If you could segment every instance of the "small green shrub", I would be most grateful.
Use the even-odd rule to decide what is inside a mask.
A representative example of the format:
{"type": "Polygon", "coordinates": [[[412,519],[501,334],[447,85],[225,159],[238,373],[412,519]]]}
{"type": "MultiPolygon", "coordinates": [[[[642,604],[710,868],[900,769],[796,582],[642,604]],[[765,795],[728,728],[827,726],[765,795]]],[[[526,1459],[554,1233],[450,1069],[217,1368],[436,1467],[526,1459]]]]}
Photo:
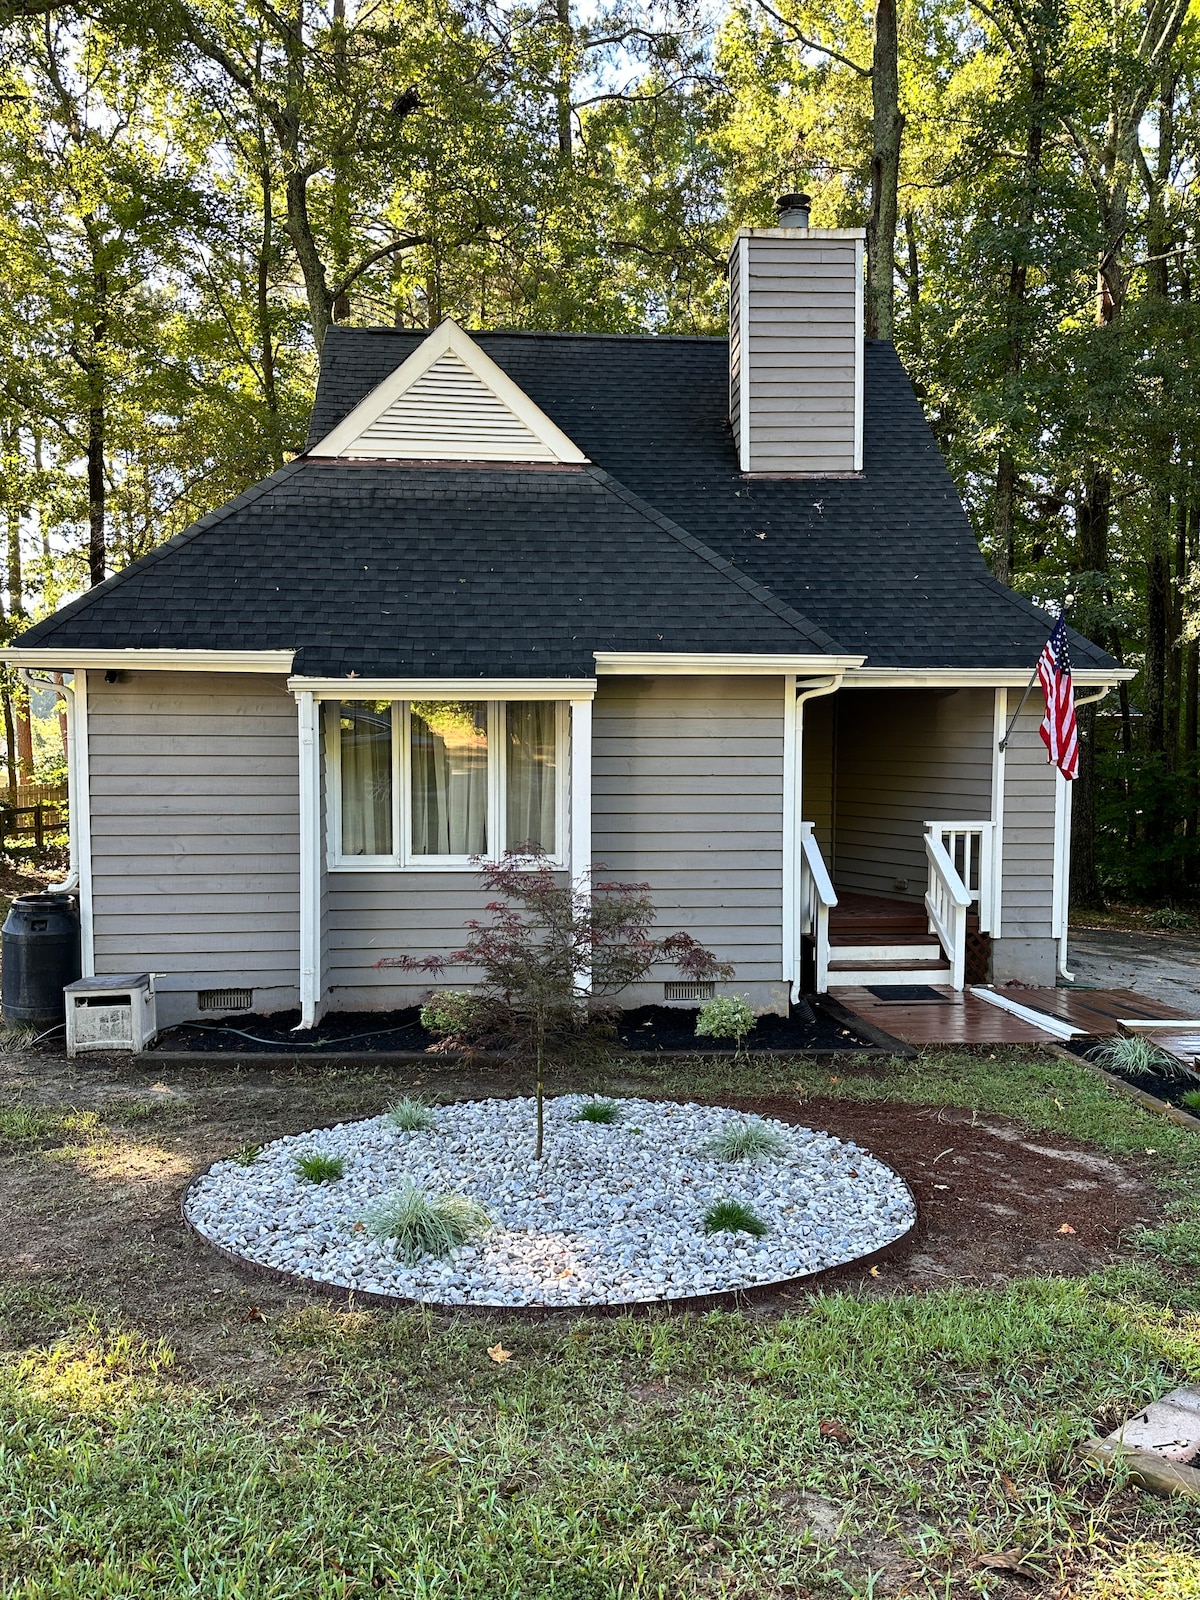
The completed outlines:
{"type": "Polygon", "coordinates": [[[735,1040],[735,1050],[740,1053],[743,1039],[755,1026],[755,1014],[749,1003],[742,996],[716,996],[702,1005],[697,1015],[695,1030],[696,1036],[735,1040]]]}
{"type": "Polygon", "coordinates": [[[491,1225],[491,1219],[485,1209],[475,1201],[457,1195],[443,1195],[428,1199],[415,1185],[409,1184],[380,1201],[364,1218],[368,1231],[376,1238],[391,1244],[395,1253],[410,1265],[426,1257],[444,1257],[457,1247],[485,1233],[491,1225]]]}
{"type": "Polygon", "coordinates": [[[457,1034],[469,1027],[474,1016],[477,998],[469,991],[442,991],[434,994],[420,1009],[420,1020],[423,1027],[430,1033],[441,1036],[457,1034]]]}
{"type": "Polygon", "coordinates": [[[1150,1074],[1166,1079],[1177,1079],[1189,1076],[1188,1071],[1180,1061],[1162,1050],[1149,1039],[1140,1035],[1117,1036],[1088,1051],[1089,1060],[1106,1070],[1127,1075],[1150,1074]]]}
{"type": "Polygon", "coordinates": [[[703,1145],[703,1153],[717,1159],[730,1161],[755,1159],[781,1155],[787,1150],[787,1140],[783,1135],[757,1118],[726,1123],[721,1130],[703,1145]]]}
{"type": "Polygon", "coordinates": [[[417,1097],[405,1096],[399,1099],[388,1109],[385,1120],[388,1126],[398,1131],[411,1132],[427,1130],[434,1125],[434,1116],[430,1107],[417,1097]]]}
{"type": "Polygon", "coordinates": [[[579,1109],[572,1120],[579,1122],[599,1124],[614,1124],[620,1122],[623,1114],[620,1107],[615,1102],[606,1100],[595,1100],[589,1102],[579,1109]]]}
{"type": "Polygon", "coordinates": [[[260,1144],[247,1141],[241,1145],[237,1151],[233,1153],[229,1159],[238,1165],[247,1168],[253,1165],[262,1148],[260,1144]]]}
{"type": "Polygon", "coordinates": [[[1171,907],[1162,907],[1151,911],[1145,917],[1145,924],[1152,928],[1171,931],[1181,931],[1193,929],[1196,923],[1195,917],[1184,911],[1171,907]]]}
{"type": "Polygon", "coordinates": [[[706,1235],[721,1232],[743,1232],[755,1238],[763,1238],[769,1230],[766,1222],[748,1205],[738,1200],[724,1199],[711,1204],[704,1215],[703,1224],[706,1235]]]}
{"type": "Polygon", "coordinates": [[[295,1174],[315,1183],[320,1183],[340,1179],[345,1171],[343,1158],[318,1152],[306,1152],[297,1158],[294,1164],[295,1174]]]}
{"type": "Polygon", "coordinates": [[[1190,1110],[1200,1113],[1200,1089],[1186,1091],[1181,1097],[1183,1105],[1190,1110]]]}

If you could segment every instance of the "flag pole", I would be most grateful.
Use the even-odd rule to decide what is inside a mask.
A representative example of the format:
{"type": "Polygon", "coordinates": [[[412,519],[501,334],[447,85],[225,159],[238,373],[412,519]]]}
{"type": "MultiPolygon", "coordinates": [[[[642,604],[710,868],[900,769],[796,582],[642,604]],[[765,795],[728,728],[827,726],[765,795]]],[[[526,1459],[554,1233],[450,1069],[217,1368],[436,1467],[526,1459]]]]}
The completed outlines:
{"type": "MultiPolygon", "coordinates": [[[[1014,727],[1020,715],[1037,679],[1039,666],[1035,664],[1034,670],[1021,698],[1016,711],[1010,721],[1003,737],[1000,741],[998,746],[999,752],[1004,752],[1011,736],[1014,727]]],[[[1059,618],[1065,618],[1068,605],[1064,604],[1059,613],[1059,618]]],[[[1071,600],[1073,596],[1067,595],[1067,603],[1071,600]]],[[[1041,659],[1039,655],[1039,665],[1041,659]]]]}

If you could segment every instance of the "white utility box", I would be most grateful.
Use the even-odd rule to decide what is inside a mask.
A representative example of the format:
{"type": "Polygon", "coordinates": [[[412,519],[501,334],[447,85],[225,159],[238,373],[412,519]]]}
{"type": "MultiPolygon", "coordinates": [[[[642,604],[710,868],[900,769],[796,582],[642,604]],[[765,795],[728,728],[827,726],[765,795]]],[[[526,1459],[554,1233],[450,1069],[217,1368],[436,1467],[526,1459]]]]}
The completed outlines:
{"type": "Polygon", "coordinates": [[[157,1033],[154,976],[146,973],[80,978],[65,987],[67,1055],[71,1057],[83,1051],[97,1050],[141,1052],[157,1033]]]}

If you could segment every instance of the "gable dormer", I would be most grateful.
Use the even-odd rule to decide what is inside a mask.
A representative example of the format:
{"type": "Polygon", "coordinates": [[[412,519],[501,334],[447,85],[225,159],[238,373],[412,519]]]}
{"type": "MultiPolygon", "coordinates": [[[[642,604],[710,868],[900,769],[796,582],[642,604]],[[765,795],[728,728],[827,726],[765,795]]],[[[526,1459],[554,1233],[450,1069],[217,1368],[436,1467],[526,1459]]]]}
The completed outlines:
{"type": "Polygon", "coordinates": [[[730,416],[742,472],[773,475],[844,475],[863,470],[863,229],[816,229],[809,227],[808,196],[782,195],[778,228],[740,229],[730,253],[730,416]]]}
{"type": "Polygon", "coordinates": [[[309,455],[348,459],[562,463],[582,464],[587,458],[562,431],[452,319],[447,319],[392,373],[371,391],[340,424],[309,450],[309,455]]]}

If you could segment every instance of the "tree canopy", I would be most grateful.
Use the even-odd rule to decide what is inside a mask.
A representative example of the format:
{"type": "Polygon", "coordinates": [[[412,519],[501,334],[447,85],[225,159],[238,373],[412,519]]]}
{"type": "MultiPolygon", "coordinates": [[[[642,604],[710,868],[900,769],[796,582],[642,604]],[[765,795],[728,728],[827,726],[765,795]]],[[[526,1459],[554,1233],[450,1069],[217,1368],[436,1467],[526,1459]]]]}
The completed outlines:
{"type": "MultiPolygon", "coordinates": [[[[725,252],[739,225],[770,223],[778,191],[808,189],[816,225],[867,226],[870,331],[897,341],[995,574],[1048,606],[1070,599],[1072,620],[1139,673],[1127,690],[1083,714],[1088,754],[1076,795],[1075,891],[1167,895],[1198,883],[1197,665],[1200,652],[1200,287],[1196,284],[1199,32],[1186,0],[749,0],[715,10],[680,0],[573,11],[568,0],[499,6],[488,0],[163,0],[0,0],[0,485],[4,509],[6,634],[141,554],[282,463],[300,447],[325,333],[332,322],[430,327],[450,313],[469,327],[723,332],[725,252]]],[[[27,711],[8,685],[9,770],[29,746],[12,733],[27,711]]]]}

